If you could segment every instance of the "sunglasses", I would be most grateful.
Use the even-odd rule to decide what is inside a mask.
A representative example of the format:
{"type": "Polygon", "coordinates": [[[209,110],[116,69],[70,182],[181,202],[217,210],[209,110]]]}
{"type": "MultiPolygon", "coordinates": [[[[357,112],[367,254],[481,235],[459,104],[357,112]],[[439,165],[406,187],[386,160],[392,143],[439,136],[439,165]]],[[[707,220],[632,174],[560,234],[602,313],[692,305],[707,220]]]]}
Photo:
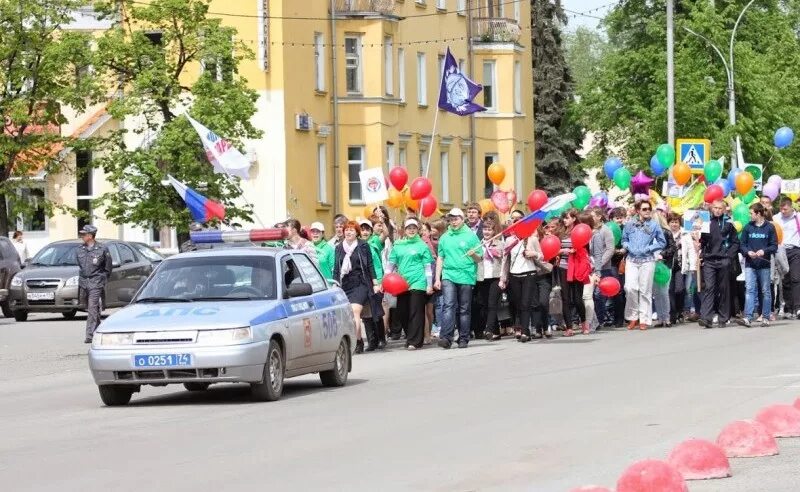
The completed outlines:
{"type": "Polygon", "coordinates": [[[648,212],[653,210],[650,208],[640,208],[640,212],[644,212],[646,211],[648,212]]]}

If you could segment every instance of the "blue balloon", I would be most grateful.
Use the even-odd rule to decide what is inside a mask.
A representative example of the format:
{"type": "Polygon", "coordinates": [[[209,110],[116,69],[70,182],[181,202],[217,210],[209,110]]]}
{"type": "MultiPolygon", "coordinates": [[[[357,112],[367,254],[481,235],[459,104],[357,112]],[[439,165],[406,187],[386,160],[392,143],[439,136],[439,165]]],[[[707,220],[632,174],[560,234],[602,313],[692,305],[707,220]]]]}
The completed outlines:
{"type": "Polygon", "coordinates": [[[652,171],[655,176],[661,176],[668,168],[664,167],[658,159],[656,155],[652,155],[650,162],[650,166],[652,171]]]}
{"type": "Polygon", "coordinates": [[[604,164],[604,171],[607,177],[613,180],[614,173],[623,166],[623,164],[620,158],[615,156],[612,156],[607,159],[604,164]]]}
{"type": "Polygon", "coordinates": [[[736,189],[736,185],[735,181],[736,177],[739,173],[744,172],[740,169],[732,169],[729,173],[727,178],[729,187],[730,190],[736,189]]]}
{"type": "Polygon", "coordinates": [[[728,180],[723,178],[719,178],[714,184],[718,185],[722,188],[723,192],[723,197],[728,196],[733,188],[731,186],[728,180]]]}
{"type": "Polygon", "coordinates": [[[794,133],[792,129],[788,127],[781,127],[775,132],[774,139],[774,143],[775,147],[779,149],[783,149],[789,146],[793,141],[794,137],[794,133]]]}

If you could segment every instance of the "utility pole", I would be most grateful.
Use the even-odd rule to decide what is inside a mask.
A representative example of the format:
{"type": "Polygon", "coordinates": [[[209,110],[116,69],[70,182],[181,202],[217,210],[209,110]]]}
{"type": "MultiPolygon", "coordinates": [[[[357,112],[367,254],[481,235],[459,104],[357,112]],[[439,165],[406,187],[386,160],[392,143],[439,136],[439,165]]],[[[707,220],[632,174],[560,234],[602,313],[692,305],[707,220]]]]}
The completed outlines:
{"type": "Polygon", "coordinates": [[[668,143],[674,147],[675,143],[675,101],[674,78],[674,0],[666,0],[666,16],[667,30],[666,34],[667,40],[667,125],[668,143]]]}

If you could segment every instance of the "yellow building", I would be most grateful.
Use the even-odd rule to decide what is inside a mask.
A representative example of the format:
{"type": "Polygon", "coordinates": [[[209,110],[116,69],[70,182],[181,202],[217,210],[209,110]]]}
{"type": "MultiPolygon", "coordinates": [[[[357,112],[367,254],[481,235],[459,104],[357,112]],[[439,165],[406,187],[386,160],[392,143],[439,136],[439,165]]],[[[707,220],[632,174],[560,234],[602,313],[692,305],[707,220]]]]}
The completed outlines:
{"type": "MultiPolygon", "coordinates": [[[[366,168],[404,166],[412,179],[424,173],[429,157],[434,192],[443,209],[488,197],[493,188],[484,174],[489,164],[496,161],[505,167],[507,176],[501,188],[517,190],[518,200],[523,201],[534,180],[532,57],[530,43],[530,6],[527,0],[274,0],[244,1],[212,0],[209,12],[237,30],[237,38],[248,44],[257,56],[240,64],[239,72],[259,95],[254,123],[264,133],[261,139],[247,142],[241,151],[252,158],[251,178],[241,184],[245,195],[264,222],[274,222],[292,216],[306,223],[316,219],[330,225],[335,214],[362,215],[363,204],[358,172],[366,168]],[[467,118],[440,111],[436,132],[432,133],[444,56],[449,46],[465,74],[485,87],[475,100],[489,109],[467,118]]],[[[49,178],[48,198],[78,208],[109,189],[99,169],[89,175],[92,187],[85,196],[86,186],[59,175],[49,178]]],[[[92,211],[102,236],[144,241],[175,248],[175,235],[116,226],[102,219],[102,209],[92,211]]],[[[51,240],[74,236],[79,221],[61,213],[47,220],[45,235],[51,240]]],[[[119,123],[107,120],[100,106],[70,122],[71,133],[95,119],[92,132],[105,132],[119,123]]],[[[74,28],[103,29],[102,23],[87,21],[74,28]]]]}

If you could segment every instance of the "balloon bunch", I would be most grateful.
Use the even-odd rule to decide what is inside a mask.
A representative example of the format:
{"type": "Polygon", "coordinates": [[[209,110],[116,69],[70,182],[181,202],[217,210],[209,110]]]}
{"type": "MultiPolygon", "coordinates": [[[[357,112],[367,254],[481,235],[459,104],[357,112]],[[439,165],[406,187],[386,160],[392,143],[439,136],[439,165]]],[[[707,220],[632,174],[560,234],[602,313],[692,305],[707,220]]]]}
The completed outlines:
{"type": "MultiPolygon", "coordinates": [[[[492,194],[490,198],[479,201],[484,214],[492,209],[502,213],[508,213],[514,206],[517,202],[517,197],[516,192],[512,190],[507,191],[500,189],[496,189],[492,194]]],[[[487,177],[494,185],[499,187],[504,180],[506,175],[505,169],[500,163],[492,163],[487,170],[487,177]]]]}
{"type": "Polygon", "coordinates": [[[389,181],[392,186],[389,190],[389,197],[387,201],[387,205],[392,208],[400,208],[404,206],[409,209],[420,212],[423,217],[431,217],[438,209],[438,201],[432,194],[432,183],[428,178],[422,177],[415,178],[408,187],[406,187],[409,177],[405,168],[401,167],[394,167],[389,174],[389,181]]]}

